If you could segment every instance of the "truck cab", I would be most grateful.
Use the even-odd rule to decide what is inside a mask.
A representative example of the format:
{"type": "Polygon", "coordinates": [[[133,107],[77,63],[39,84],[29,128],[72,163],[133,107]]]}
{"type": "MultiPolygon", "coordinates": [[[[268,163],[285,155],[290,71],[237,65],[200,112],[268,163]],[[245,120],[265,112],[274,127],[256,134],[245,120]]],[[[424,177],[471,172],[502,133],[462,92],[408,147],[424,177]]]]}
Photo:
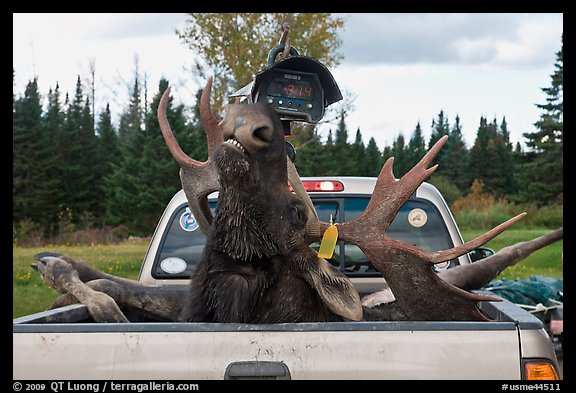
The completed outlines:
{"type": "MultiPolygon", "coordinates": [[[[201,257],[206,239],[190,209],[183,190],[179,190],[174,196],[166,208],[153,237],[142,267],[139,280],[144,283],[158,285],[179,285],[186,284],[190,275],[201,257]]],[[[405,243],[415,245],[427,251],[438,251],[448,249],[463,243],[459,230],[445,201],[440,192],[432,184],[424,182],[401,208],[388,230],[388,236],[405,243]]],[[[376,183],[376,177],[303,177],[302,182],[316,208],[320,221],[340,223],[352,220],[364,211],[370,199],[376,183]]],[[[380,291],[385,284],[380,272],[373,267],[371,263],[358,246],[339,240],[332,256],[328,261],[332,266],[346,274],[352,281],[361,295],[380,291]]],[[[458,265],[471,263],[470,255],[466,254],[452,260],[435,265],[434,270],[441,271],[458,265]]],[[[214,209],[217,202],[217,193],[212,193],[209,198],[210,207],[214,209]]],[[[317,241],[310,246],[316,250],[320,247],[317,241]]]]}

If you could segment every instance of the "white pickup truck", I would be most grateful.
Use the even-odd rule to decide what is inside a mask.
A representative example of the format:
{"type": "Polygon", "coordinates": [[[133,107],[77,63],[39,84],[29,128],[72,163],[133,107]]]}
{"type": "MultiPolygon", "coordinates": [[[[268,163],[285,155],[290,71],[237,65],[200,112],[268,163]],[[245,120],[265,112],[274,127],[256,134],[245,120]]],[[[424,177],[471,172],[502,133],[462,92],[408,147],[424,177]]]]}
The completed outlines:
{"type": "MultiPolygon", "coordinates": [[[[93,323],[84,305],[74,305],[13,319],[13,380],[36,379],[137,380],[266,379],[466,379],[513,380],[558,379],[558,363],[551,341],[540,320],[510,301],[480,302],[478,307],[492,322],[411,322],[383,321],[264,324],[192,323],[170,322],[93,323]]],[[[205,239],[189,209],[185,194],[181,190],[170,201],[153,235],[139,275],[139,282],[157,285],[187,285],[189,275],[201,255],[205,239]]],[[[401,209],[388,231],[391,237],[430,251],[445,250],[463,243],[454,218],[438,190],[428,183],[423,183],[401,209]]],[[[339,222],[350,221],[365,209],[374,188],[376,178],[334,177],[335,178],[302,178],[321,220],[339,222]]],[[[383,278],[357,246],[339,241],[330,264],[349,275],[361,295],[377,291],[385,285],[383,278]]],[[[435,268],[448,269],[455,265],[472,263],[469,253],[435,268]]],[[[214,208],[217,195],[211,195],[210,204],[214,208]]]]}

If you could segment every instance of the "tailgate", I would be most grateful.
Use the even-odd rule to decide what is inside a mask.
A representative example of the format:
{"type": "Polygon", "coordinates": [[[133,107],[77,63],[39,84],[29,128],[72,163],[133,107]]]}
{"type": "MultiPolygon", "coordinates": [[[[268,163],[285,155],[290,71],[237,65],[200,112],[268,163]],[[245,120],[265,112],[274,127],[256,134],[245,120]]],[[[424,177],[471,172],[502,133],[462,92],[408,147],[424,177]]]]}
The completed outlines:
{"type": "Polygon", "coordinates": [[[261,325],[196,323],[64,324],[30,324],[14,325],[13,344],[13,379],[173,379],[177,380],[222,379],[226,377],[247,378],[257,376],[268,378],[276,376],[294,379],[520,379],[520,358],[517,328],[513,322],[338,322],[261,325]]]}

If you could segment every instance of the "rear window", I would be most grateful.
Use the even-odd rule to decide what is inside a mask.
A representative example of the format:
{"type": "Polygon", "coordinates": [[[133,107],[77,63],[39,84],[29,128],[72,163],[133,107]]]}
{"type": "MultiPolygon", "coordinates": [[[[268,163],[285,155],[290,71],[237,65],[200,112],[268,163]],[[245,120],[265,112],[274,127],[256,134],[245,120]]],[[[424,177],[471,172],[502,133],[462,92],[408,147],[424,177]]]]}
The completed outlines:
{"type": "MultiPolygon", "coordinates": [[[[171,216],[168,228],[160,242],[160,248],[153,265],[152,276],[159,279],[177,279],[188,278],[201,257],[206,239],[186,204],[182,204],[171,216]]],[[[388,236],[408,244],[415,245],[427,251],[438,251],[452,248],[453,244],[447,228],[435,206],[427,200],[411,198],[401,208],[388,230],[388,236]]],[[[370,198],[362,197],[319,198],[311,196],[321,221],[330,222],[330,216],[335,223],[353,220],[366,208],[370,198]]],[[[329,261],[334,267],[350,276],[367,277],[380,275],[357,245],[339,241],[332,257],[329,261]]],[[[445,268],[458,264],[457,258],[441,266],[445,268]]],[[[310,246],[317,250],[320,243],[314,243],[310,246]]],[[[216,203],[211,201],[210,206],[214,211],[216,203]]]]}
{"type": "MultiPolygon", "coordinates": [[[[403,205],[388,229],[387,233],[391,238],[408,244],[417,246],[427,251],[437,251],[449,249],[454,246],[449,233],[442,218],[434,205],[426,200],[414,198],[409,200],[403,205]]],[[[329,222],[331,214],[333,222],[344,222],[353,220],[364,211],[369,201],[367,197],[346,197],[348,198],[328,199],[317,198],[313,201],[321,221],[329,222]]],[[[358,246],[347,242],[339,241],[332,257],[329,261],[332,265],[350,276],[376,276],[380,275],[358,246]]],[[[445,269],[458,263],[457,259],[441,265],[440,269],[445,269]]],[[[318,251],[320,243],[316,242],[310,246],[318,251]]]]}

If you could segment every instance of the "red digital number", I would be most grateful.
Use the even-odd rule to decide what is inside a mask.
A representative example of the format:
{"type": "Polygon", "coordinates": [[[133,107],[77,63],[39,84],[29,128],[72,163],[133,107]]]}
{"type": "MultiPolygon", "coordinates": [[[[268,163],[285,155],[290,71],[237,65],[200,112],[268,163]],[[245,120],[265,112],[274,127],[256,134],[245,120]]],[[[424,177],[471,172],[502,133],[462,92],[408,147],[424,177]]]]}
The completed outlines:
{"type": "Polygon", "coordinates": [[[291,96],[292,95],[294,90],[294,85],[292,84],[290,84],[285,87],[285,92],[287,96],[291,96]]]}
{"type": "Polygon", "coordinates": [[[301,97],[303,94],[303,86],[301,85],[299,86],[298,97],[301,97]]]}
{"type": "Polygon", "coordinates": [[[305,92],[308,97],[310,97],[312,93],[312,88],[313,87],[309,86],[305,88],[305,92]]]}

